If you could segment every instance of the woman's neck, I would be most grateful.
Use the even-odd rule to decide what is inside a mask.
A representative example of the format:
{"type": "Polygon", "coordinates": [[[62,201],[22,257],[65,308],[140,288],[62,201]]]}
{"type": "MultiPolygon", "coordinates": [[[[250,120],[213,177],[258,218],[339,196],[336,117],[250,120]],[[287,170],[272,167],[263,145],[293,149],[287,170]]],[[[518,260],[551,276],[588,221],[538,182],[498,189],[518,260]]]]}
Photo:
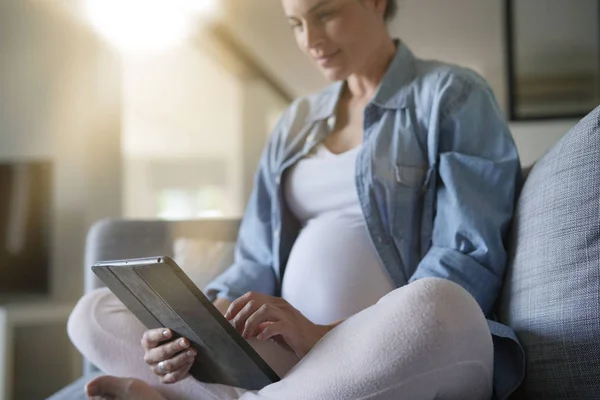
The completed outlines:
{"type": "Polygon", "coordinates": [[[369,100],[373,97],[396,53],[396,45],[392,39],[388,37],[373,55],[373,62],[369,63],[362,71],[350,75],[347,79],[347,87],[350,97],[355,98],[369,100]]]}

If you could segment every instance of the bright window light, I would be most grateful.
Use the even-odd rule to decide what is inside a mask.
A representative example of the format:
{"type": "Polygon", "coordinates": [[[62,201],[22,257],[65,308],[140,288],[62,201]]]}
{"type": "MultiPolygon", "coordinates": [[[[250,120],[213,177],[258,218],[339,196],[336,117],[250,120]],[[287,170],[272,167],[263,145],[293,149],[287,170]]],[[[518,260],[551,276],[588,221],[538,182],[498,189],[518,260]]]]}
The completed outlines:
{"type": "Polygon", "coordinates": [[[163,50],[182,42],[191,34],[198,23],[202,21],[217,18],[220,11],[220,0],[84,0],[84,11],[87,18],[96,30],[113,45],[123,52],[128,53],[138,53],[151,52],[163,50]]]}

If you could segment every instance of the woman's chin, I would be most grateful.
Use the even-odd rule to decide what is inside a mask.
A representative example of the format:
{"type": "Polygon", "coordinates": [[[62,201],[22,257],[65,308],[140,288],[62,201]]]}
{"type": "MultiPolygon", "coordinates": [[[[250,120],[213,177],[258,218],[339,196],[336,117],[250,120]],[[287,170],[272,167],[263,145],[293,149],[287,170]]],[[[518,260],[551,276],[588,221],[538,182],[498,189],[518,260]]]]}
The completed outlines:
{"type": "Polygon", "coordinates": [[[331,82],[340,81],[347,79],[348,75],[349,75],[346,70],[345,68],[335,67],[330,67],[328,68],[324,67],[320,67],[321,71],[327,80],[331,82]]]}

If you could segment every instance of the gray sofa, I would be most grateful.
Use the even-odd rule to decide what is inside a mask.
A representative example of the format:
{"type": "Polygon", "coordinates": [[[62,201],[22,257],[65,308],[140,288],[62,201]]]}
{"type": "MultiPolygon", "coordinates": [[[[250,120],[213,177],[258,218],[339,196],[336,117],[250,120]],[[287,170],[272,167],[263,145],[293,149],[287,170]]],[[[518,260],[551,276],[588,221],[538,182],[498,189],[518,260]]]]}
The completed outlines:
{"type": "MultiPolygon", "coordinates": [[[[522,189],[508,243],[510,262],[503,291],[498,302],[497,313],[499,320],[515,329],[524,347],[527,356],[526,377],[522,387],[510,398],[519,399],[600,399],[600,106],[584,119],[536,163],[522,189]]],[[[177,222],[142,221],[102,221],[94,226],[88,236],[86,255],[86,291],[100,285],[88,268],[97,260],[172,254],[173,238],[185,236],[216,240],[234,240],[239,221],[199,221],[177,222]]],[[[55,395],[52,400],[82,399],[83,384],[93,375],[87,375],[55,395]]],[[[85,374],[95,374],[94,370],[88,366],[85,374]]]]}

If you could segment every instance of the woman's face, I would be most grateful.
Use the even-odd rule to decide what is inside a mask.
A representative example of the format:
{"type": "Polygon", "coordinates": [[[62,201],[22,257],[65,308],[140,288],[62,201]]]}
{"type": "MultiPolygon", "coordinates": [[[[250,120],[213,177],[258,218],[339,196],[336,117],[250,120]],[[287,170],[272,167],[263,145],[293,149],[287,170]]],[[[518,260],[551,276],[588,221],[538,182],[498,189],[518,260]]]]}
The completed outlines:
{"type": "Polygon", "coordinates": [[[349,75],[359,72],[364,69],[378,44],[385,29],[383,18],[386,0],[282,0],[284,11],[292,28],[298,45],[315,63],[329,81],[345,80],[349,75]]]}

